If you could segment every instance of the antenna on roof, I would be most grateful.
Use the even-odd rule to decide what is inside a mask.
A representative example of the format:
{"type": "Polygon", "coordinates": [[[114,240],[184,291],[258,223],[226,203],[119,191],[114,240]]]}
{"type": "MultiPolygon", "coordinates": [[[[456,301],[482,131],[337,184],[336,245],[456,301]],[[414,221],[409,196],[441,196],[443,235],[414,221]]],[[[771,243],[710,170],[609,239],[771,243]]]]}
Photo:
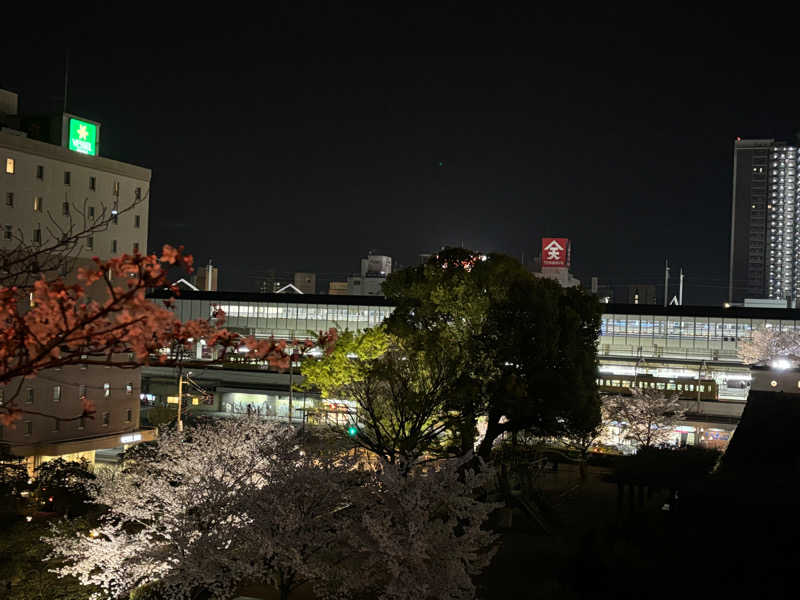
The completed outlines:
{"type": "Polygon", "coordinates": [[[67,106],[68,84],[69,60],[69,51],[68,46],[65,51],[65,60],[64,83],[63,106],[63,113],[67,113],[67,106]]]}

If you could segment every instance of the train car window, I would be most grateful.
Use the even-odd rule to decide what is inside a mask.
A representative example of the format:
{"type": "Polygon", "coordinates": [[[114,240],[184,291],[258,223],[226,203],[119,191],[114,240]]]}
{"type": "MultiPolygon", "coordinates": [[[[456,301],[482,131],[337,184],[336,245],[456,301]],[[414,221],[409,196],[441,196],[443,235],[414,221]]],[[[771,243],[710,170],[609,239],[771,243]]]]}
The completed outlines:
{"type": "Polygon", "coordinates": [[[675,390],[676,388],[676,384],[672,383],[667,383],[666,385],[666,389],[669,390],[675,390]]]}
{"type": "Polygon", "coordinates": [[[677,384],[677,388],[678,390],[683,391],[684,387],[683,384],[677,384]]]}
{"type": "Polygon", "coordinates": [[[615,387],[619,387],[619,380],[612,380],[612,386],[615,387]]]}
{"type": "Polygon", "coordinates": [[[657,389],[664,390],[665,388],[665,384],[660,382],[656,384],[657,389]]]}

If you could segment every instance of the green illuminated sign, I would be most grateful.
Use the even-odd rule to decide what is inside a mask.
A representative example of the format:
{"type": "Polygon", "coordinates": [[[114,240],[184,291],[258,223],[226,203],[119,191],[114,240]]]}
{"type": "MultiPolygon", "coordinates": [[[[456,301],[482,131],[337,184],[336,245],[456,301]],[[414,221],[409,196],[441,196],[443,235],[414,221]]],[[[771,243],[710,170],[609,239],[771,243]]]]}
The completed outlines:
{"type": "Polygon", "coordinates": [[[79,120],[74,118],[70,118],[69,123],[69,128],[68,149],[93,156],[97,154],[97,125],[92,123],[79,120]]]}

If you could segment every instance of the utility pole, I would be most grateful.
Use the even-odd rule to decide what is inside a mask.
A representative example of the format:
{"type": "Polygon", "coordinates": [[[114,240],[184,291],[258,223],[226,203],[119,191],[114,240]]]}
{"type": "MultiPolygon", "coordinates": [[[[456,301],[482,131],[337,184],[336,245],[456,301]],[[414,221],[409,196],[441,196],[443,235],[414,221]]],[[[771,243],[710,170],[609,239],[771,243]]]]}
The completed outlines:
{"type": "Polygon", "coordinates": [[[289,383],[289,403],[288,418],[290,425],[292,422],[293,400],[293,359],[294,349],[291,345],[290,353],[289,376],[290,376],[289,383]]]}
{"type": "Polygon", "coordinates": [[[67,48],[65,52],[65,61],[64,80],[63,109],[63,113],[67,112],[68,81],[69,71],[69,48],[67,48]]]}
{"type": "Polygon", "coordinates": [[[684,274],[682,266],[680,269],[679,280],[679,287],[678,304],[682,306],[683,292],[684,274]]]}
{"type": "Polygon", "coordinates": [[[182,398],[183,382],[182,367],[179,360],[179,365],[178,392],[177,417],[177,432],[183,432],[182,409],[182,398]]]}
{"type": "Polygon", "coordinates": [[[668,259],[665,259],[665,278],[664,303],[664,307],[668,306],[669,299],[668,295],[669,289],[668,287],[669,283],[669,278],[670,268],[668,263],[668,259]]]}

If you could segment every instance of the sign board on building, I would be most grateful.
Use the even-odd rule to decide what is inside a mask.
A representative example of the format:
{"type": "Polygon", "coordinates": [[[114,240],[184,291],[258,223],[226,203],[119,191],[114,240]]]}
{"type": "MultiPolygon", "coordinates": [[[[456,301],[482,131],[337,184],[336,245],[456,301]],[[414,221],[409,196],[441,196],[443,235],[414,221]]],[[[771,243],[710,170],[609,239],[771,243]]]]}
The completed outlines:
{"type": "Polygon", "coordinates": [[[68,149],[77,152],[93,156],[97,155],[97,148],[98,126],[94,123],[78,119],[70,116],[68,124],[68,149]]]}
{"type": "Polygon", "coordinates": [[[569,240],[566,238],[542,238],[542,246],[541,263],[543,267],[569,267],[569,240]]]}
{"type": "Polygon", "coordinates": [[[142,433],[134,433],[132,434],[128,434],[120,436],[120,443],[125,444],[129,444],[141,441],[142,439],[142,433]]]}

